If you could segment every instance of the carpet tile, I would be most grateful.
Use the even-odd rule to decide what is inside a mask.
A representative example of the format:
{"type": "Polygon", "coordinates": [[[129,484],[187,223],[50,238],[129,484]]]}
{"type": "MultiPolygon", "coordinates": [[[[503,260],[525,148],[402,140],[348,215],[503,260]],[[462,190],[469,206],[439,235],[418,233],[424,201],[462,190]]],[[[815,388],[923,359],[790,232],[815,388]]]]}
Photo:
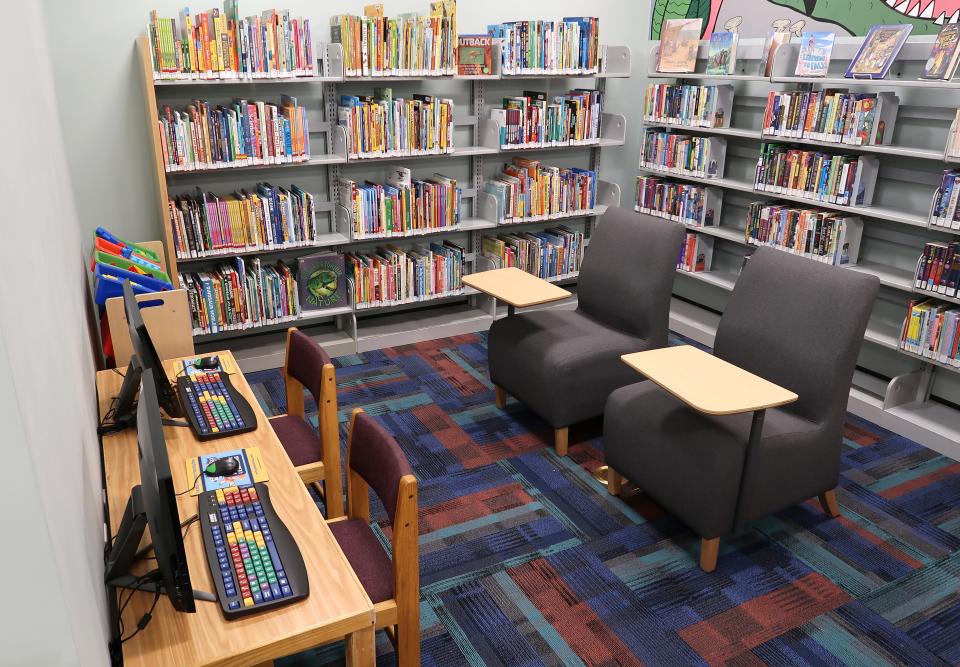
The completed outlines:
{"type": "MultiPolygon", "coordinates": [[[[717,571],[706,575],[697,566],[699,539],[641,492],[613,499],[591,473],[603,463],[602,426],[597,420],[571,428],[569,457],[555,456],[550,428],[513,399],[503,411],[496,407],[486,368],[486,338],[481,333],[336,358],[341,428],[344,446],[350,411],[361,406],[397,437],[419,480],[422,664],[429,667],[571,665],[960,665],[960,464],[851,414],[844,427],[839,500],[843,516],[830,520],[814,499],[756,522],[746,534],[722,541],[717,571]]],[[[283,414],[286,399],[279,370],[247,374],[256,396],[268,414],[283,414]]],[[[342,665],[344,648],[336,643],[279,660],[279,667],[342,665]]],[[[371,499],[375,534],[387,545],[390,531],[379,501],[371,499]]],[[[394,665],[393,649],[384,633],[377,633],[378,665],[394,665]]],[[[308,420],[316,427],[316,406],[307,399],[308,420]]]]}

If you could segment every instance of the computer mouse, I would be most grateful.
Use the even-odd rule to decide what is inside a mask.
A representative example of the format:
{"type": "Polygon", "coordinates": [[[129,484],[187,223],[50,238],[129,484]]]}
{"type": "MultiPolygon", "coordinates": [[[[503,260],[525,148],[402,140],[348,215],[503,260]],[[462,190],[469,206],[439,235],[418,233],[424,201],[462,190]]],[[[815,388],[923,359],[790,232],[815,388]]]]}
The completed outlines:
{"type": "Polygon", "coordinates": [[[239,469],[239,461],[234,457],[217,458],[210,462],[204,469],[204,474],[209,477],[227,477],[235,475],[239,469]]]}
{"type": "Polygon", "coordinates": [[[203,370],[213,370],[218,369],[220,365],[218,356],[214,355],[209,357],[204,357],[200,359],[194,364],[196,368],[203,370]]]}

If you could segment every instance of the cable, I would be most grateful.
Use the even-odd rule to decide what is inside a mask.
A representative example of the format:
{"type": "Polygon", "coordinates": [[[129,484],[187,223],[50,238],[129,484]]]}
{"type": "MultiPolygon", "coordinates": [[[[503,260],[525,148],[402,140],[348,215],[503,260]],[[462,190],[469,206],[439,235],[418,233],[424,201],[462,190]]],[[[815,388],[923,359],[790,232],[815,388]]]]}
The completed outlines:
{"type": "Polygon", "coordinates": [[[125,373],[122,373],[118,368],[114,367],[114,368],[110,369],[117,374],[122,378],[125,378],[125,373]]]}
{"type": "Polygon", "coordinates": [[[204,473],[202,469],[194,479],[191,487],[181,492],[174,494],[178,497],[190,492],[191,492],[195,489],[200,478],[204,473]]]}
{"type": "MultiPolygon", "coordinates": [[[[140,559],[151,559],[155,560],[155,557],[150,557],[146,555],[153,549],[153,544],[151,543],[142,548],[135,554],[135,558],[140,559]]],[[[188,531],[191,525],[199,519],[198,515],[194,514],[188,519],[181,522],[180,527],[181,530],[187,529],[188,531]]],[[[186,532],[183,532],[182,537],[186,537],[186,532]]]]}
{"type": "Polygon", "coordinates": [[[155,592],[154,599],[149,610],[141,618],[137,623],[137,629],[132,634],[125,638],[121,634],[120,643],[122,644],[128,641],[134,637],[148,626],[152,619],[152,615],[161,596],[160,587],[158,586],[155,592]]]}

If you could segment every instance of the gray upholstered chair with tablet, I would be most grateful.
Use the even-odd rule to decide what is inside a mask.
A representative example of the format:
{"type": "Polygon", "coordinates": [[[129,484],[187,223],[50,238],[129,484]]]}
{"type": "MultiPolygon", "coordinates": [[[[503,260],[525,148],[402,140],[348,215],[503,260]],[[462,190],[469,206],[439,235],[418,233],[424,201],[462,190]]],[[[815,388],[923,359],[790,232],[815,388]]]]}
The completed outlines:
{"type": "Polygon", "coordinates": [[[712,416],[692,409],[653,382],[645,381],[618,389],[609,397],[604,414],[604,452],[611,470],[630,481],[701,536],[701,567],[708,572],[715,568],[719,537],[740,533],[755,520],[817,496],[830,517],[839,513],[835,490],[839,475],[842,432],[851,380],[866,327],[879,287],[878,277],[830,266],[763,246],[755,252],[740,275],[717,329],[714,356],[797,394],[797,401],[767,410],[761,431],[747,454],[751,414],[712,416]]]}
{"type": "Polygon", "coordinates": [[[554,445],[559,456],[567,455],[569,425],[601,415],[608,396],[614,389],[636,382],[638,376],[620,361],[621,354],[666,346],[671,292],[684,231],[683,225],[613,207],[600,218],[583,258],[578,284],[578,306],[576,310],[543,310],[520,313],[495,321],[490,330],[488,342],[490,373],[500,407],[504,406],[508,393],[549,423],[554,430],[554,445]]]}

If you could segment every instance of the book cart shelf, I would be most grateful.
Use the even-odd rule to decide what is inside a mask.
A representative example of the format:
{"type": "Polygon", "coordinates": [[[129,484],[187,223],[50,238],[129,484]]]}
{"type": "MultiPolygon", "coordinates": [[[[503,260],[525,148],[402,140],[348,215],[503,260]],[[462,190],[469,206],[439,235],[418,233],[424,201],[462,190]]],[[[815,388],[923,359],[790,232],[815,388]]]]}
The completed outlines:
{"type": "MultiPolygon", "coordinates": [[[[911,38],[903,47],[886,80],[849,79],[842,77],[863,38],[837,37],[827,77],[794,77],[799,50],[798,40],[780,47],[774,59],[770,77],[758,75],[764,40],[740,40],[735,71],[727,76],[705,74],[709,42],[701,42],[694,73],[657,73],[656,68],[659,42],[651,42],[646,74],[648,84],[671,83],[723,87],[719,99],[728,105],[716,128],[644,117],[644,131],[654,128],[718,139],[720,169],[714,177],[697,176],[645,166],[641,157],[640,172],[679,182],[707,185],[705,208],[712,210],[713,226],[686,224],[687,230],[710,238],[712,268],[699,274],[680,271],[673,301],[671,323],[676,330],[711,342],[728,292],[732,290],[750,245],[744,234],[750,202],[794,202],[803,207],[845,213],[862,220],[863,234],[855,264],[845,269],[877,275],[883,285],[866,332],[851,395],[851,407],[862,407],[861,414],[889,427],[908,425],[938,435],[937,441],[953,456],[960,455],[956,443],[960,438],[960,369],[901,349],[900,334],[910,299],[930,297],[953,303],[960,301],[915,289],[915,271],[925,243],[948,241],[959,232],[930,225],[931,206],[944,170],[954,166],[944,152],[949,129],[960,100],[960,81],[935,82],[917,80],[931,48],[931,37],[911,38]],[[890,91],[898,97],[895,122],[885,128],[885,144],[856,145],[805,138],[765,135],[763,125],[768,92],[819,91],[832,88],[862,93],[890,91]],[[872,200],[846,205],[809,199],[800,193],[779,193],[758,189],[755,178],[762,143],[786,144],[802,149],[857,156],[870,168],[865,169],[872,200]]],[[[824,308],[830,308],[829,297],[825,295],[824,308]]]]}
{"type": "MultiPolygon", "coordinates": [[[[626,120],[622,115],[602,113],[599,141],[582,145],[510,148],[499,146],[500,128],[488,118],[488,109],[502,97],[500,91],[488,102],[484,94],[496,84],[511,92],[532,81],[565,86],[567,80],[592,80],[592,88],[604,92],[606,78],[628,78],[631,72],[631,53],[627,46],[606,46],[601,71],[592,75],[550,74],[501,74],[499,48],[494,46],[492,74],[479,76],[345,76],[340,44],[315,44],[317,59],[314,76],[277,79],[229,80],[155,80],[147,36],[137,39],[145,91],[145,108],[153,146],[157,191],[156,205],[162,222],[170,275],[211,266],[238,256],[258,256],[270,260],[295,261],[296,257],[324,250],[343,253],[368,251],[385,243],[407,246],[446,237],[465,248],[466,273],[489,269],[492,263],[481,254],[482,235],[516,230],[531,231],[559,223],[580,226],[587,244],[594,220],[610,206],[620,206],[620,186],[599,179],[600,149],[625,144],[626,120]],[[157,128],[159,108],[164,104],[183,105],[198,97],[224,102],[240,96],[251,99],[277,99],[281,93],[297,96],[307,111],[310,130],[311,155],[307,161],[284,164],[166,172],[157,128]],[[265,180],[285,185],[295,181],[313,194],[321,234],[309,245],[269,250],[247,250],[191,258],[177,257],[172,229],[167,216],[167,198],[200,187],[226,192],[265,180]],[[408,91],[455,97],[455,147],[452,153],[348,159],[346,134],[336,122],[340,89],[345,87],[353,94],[370,94],[375,87],[396,85],[408,91]],[[404,166],[416,171],[452,173],[462,188],[461,224],[423,234],[354,237],[351,211],[340,202],[339,178],[383,180],[389,167],[404,166]],[[520,222],[498,223],[494,197],[483,192],[486,157],[509,160],[512,154],[540,156],[549,163],[565,164],[564,152],[576,152],[598,176],[596,208],[571,215],[536,218],[520,222]]],[[[468,287],[430,299],[374,307],[354,306],[352,279],[348,307],[306,311],[284,322],[194,336],[198,349],[219,348],[226,339],[241,358],[247,356],[247,371],[276,366],[282,351],[275,340],[259,335],[296,326],[304,329],[335,356],[487,329],[497,314],[494,300],[468,287]]],[[[576,282],[576,273],[551,279],[566,284],[576,282]]]]}

